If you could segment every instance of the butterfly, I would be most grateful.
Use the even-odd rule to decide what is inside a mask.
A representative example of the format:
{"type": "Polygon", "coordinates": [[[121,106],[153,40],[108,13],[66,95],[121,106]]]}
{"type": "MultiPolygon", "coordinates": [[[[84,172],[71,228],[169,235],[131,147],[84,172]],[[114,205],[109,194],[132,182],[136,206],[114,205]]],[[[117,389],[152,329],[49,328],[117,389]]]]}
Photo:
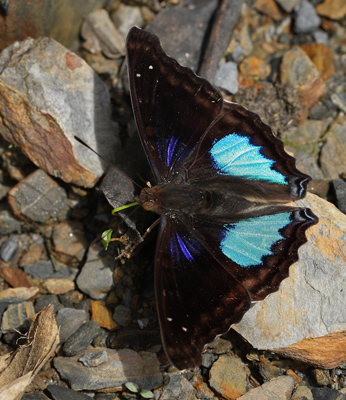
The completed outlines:
{"type": "Polygon", "coordinates": [[[212,85],[165,54],[157,36],[133,26],[128,34],[126,47],[130,94],[134,114],[141,141],[156,180],[156,185],[142,189],[138,199],[143,208],[161,215],[155,258],[155,292],[163,346],[170,361],[180,370],[201,365],[203,347],[217,336],[226,333],[232,324],[238,323],[253,301],[263,300],[268,294],[278,290],[281,281],[288,276],[290,265],[298,260],[298,248],[307,241],[305,231],[319,221],[310,209],[291,206],[284,203],[304,198],[310,177],[297,170],[294,159],[285,152],[282,142],[273,135],[270,127],[263,123],[259,117],[238,104],[226,101],[212,85]]]}

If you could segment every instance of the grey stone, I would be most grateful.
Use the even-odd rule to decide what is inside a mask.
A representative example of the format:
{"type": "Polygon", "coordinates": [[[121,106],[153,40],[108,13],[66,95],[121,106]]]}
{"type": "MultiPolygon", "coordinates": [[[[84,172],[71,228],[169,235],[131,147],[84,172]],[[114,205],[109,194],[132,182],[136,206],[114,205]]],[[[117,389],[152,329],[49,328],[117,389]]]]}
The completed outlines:
{"type": "Polygon", "coordinates": [[[95,354],[103,352],[107,352],[107,361],[93,368],[86,367],[78,360],[84,355],[82,354],[72,357],[56,357],[54,360],[54,365],[62,379],[68,382],[70,387],[74,390],[97,390],[112,387],[118,387],[123,385],[128,382],[136,383],[140,388],[149,390],[162,385],[163,381],[162,376],[160,372],[158,359],[154,353],[148,352],[141,352],[137,353],[132,350],[127,349],[115,350],[100,348],[96,348],[84,352],[84,354],[89,353],[95,354]]]}
{"type": "Polygon", "coordinates": [[[63,386],[57,385],[48,385],[46,389],[50,394],[54,400],[90,400],[90,396],[86,395],[87,394],[77,392],[63,386]]]}
{"type": "Polygon", "coordinates": [[[60,343],[64,343],[87,319],[87,313],[83,310],[79,310],[68,308],[63,309],[59,310],[56,316],[57,323],[60,328],[59,332],[60,336],[60,343]]]}
{"type": "Polygon", "coordinates": [[[67,339],[63,346],[63,350],[67,356],[73,356],[88,348],[94,338],[99,334],[101,329],[100,324],[95,321],[86,321],[67,339]]]}
{"type": "Polygon", "coordinates": [[[233,56],[234,61],[236,61],[242,56],[244,52],[242,47],[241,45],[237,43],[234,48],[232,54],[232,58],[233,56]]]}
{"type": "Polygon", "coordinates": [[[322,44],[329,45],[329,36],[327,32],[320,30],[318,30],[314,32],[313,31],[312,36],[313,38],[316,43],[322,44]]]}
{"type": "Polygon", "coordinates": [[[165,374],[165,381],[166,383],[163,388],[161,393],[160,400],[173,400],[177,399],[190,400],[197,400],[196,396],[196,392],[193,386],[184,376],[171,373],[169,374],[165,374]]]}
{"type": "Polygon", "coordinates": [[[37,313],[43,309],[43,308],[48,306],[48,305],[52,304],[54,308],[54,313],[56,313],[60,310],[64,308],[62,304],[61,304],[57,295],[53,294],[49,295],[42,295],[36,299],[35,304],[35,312],[37,313]]]}
{"type": "Polygon", "coordinates": [[[54,272],[54,269],[51,261],[40,260],[33,264],[27,265],[24,266],[24,272],[30,275],[34,278],[38,278],[43,279],[51,278],[54,272]]]}
{"type": "Polygon", "coordinates": [[[331,95],[331,99],[334,105],[339,108],[339,109],[345,113],[346,113],[346,94],[344,93],[336,94],[338,93],[334,93],[331,95]]]}
{"type": "Polygon", "coordinates": [[[228,91],[229,93],[234,94],[238,92],[238,73],[237,64],[233,62],[226,62],[220,66],[216,73],[214,81],[214,85],[218,87],[228,91]]]}
{"type": "Polygon", "coordinates": [[[15,214],[23,215],[23,217],[33,221],[42,223],[45,222],[51,218],[60,219],[65,219],[68,211],[67,198],[65,190],[60,186],[42,170],[39,169],[28,176],[10,190],[8,196],[9,202],[15,214]]]}
{"type": "Polygon", "coordinates": [[[259,399],[286,400],[291,399],[292,392],[294,388],[294,381],[293,377],[289,376],[280,376],[280,377],[273,379],[268,382],[266,382],[260,386],[250,390],[242,396],[237,399],[239,400],[250,400],[259,399]]]}
{"type": "Polygon", "coordinates": [[[114,310],[113,317],[114,321],[116,321],[119,325],[124,326],[129,322],[129,318],[131,314],[131,309],[128,307],[124,305],[118,305],[120,306],[116,306],[114,310]]]}
{"type": "Polygon", "coordinates": [[[296,33],[310,33],[316,31],[320,25],[321,20],[314,7],[309,1],[303,0],[295,9],[296,16],[295,17],[294,29],[296,33]]]}
{"type": "Polygon", "coordinates": [[[112,272],[109,267],[108,258],[100,258],[97,251],[96,252],[91,246],[88,253],[87,260],[80,273],[78,277],[76,282],[80,290],[89,295],[91,298],[101,300],[105,298],[113,285],[113,279],[112,272]]]}
{"type": "Polygon", "coordinates": [[[4,210],[0,211],[0,235],[6,235],[10,234],[14,232],[17,232],[21,230],[21,223],[15,218],[13,216],[8,210],[4,210]]]}
{"type": "Polygon", "coordinates": [[[346,214],[346,182],[340,179],[337,179],[332,181],[332,183],[334,190],[336,198],[337,206],[342,213],[346,214]]]}
{"type": "Polygon", "coordinates": [[[130,29],[134,26],[142,27],[145,23],[140,7],[136,7],[132,5],[128,5],[121,3],[110,15],[111,19],[125,40],[130,29]]]}
{"type": "Polygon", "coordinates": [[[2,245],[0,249],[0,258],[5,262],[6,262],[10,261],[15,254],[18,249],[19,245],[18,244],[18,237],[14,236],[5,241],[2,245]]]}
{"type": "Polygon", "coordinates": [[[30,325],[30,321],[33,317],[35,313],[34,308],[32,302],[23,302],[21,303],[13,304],[9,304],[6,310],[3,314],[2,322],[1,327],[1,332],[4,333],[14,332],[15,330],[24,332],[28,330],[30,325]]]}
{"type": "Polygon", "coordinates": [[[312,388],[311,391],[313,395],[313,399],[316,400],[346,400],[346,395],[335,389],[327,388],[329,387],[323,387],[321,388],[312,388]]]}
{"type": "Polygon", "coordinates": [[[301,0],[276,0],[276,1],[282,8],[282,9],[288,13],[289,13],[298,5],[303,1],[301,0]]]}
{"type": "Polygon", "coordinates": [[[103,363],[107,361],[107,352],[105,351],[96,353],[87,353],[82,356],[79,360],[79,361],[83,363],[84,366],[89,367],[94,367],[103,363]]]}
{"type": "Polygon", "coordinates": [[[37,287],[32,287],[28,288],[24,287],[20,287],[16,288],[10,288],[0,291],[0,303],[21,303],[33,297],[38,294],[39,290],[37,287]]]}

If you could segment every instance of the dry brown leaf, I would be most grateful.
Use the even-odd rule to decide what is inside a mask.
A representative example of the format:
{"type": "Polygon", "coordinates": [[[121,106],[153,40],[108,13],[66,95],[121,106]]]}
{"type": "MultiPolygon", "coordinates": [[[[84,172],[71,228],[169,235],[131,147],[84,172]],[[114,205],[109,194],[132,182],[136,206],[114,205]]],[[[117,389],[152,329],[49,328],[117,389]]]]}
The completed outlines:
{"type": "Polygon", "coordinates": [[[0,357],[0,400],[15,400],[20,399],[26,388],[54,351],[59,342],[59,333],[53,310],[53,306],[51,305],[43,309],[36,315],[26,336],[26,343],[13,352],[0,357]]]}

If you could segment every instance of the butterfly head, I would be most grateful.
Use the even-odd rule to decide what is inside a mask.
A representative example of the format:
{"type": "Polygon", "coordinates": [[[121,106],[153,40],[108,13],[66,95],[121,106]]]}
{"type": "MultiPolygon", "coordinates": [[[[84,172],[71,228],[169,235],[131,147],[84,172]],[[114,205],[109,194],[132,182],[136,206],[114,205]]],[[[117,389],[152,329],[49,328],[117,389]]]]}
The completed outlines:
{"type": "Polygon", "coordinates": [[[146,211],[152,211],[158,213],[158,199],[156,187],[145,187],[141,192],[139,198],[139,202],[146,211]]]}

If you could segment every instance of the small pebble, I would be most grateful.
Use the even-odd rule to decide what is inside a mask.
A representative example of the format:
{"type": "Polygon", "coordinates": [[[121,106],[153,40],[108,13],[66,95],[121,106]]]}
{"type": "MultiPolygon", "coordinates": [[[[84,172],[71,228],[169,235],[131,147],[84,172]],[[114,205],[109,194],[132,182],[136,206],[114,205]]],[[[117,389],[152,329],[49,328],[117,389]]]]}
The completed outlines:
{"type": "Polygon", "coordinates": [[[63,350],[67,356],[73,356],[88,348],[92,341],[99,333],[101,328],[99,324],[95,321],[86,321],[68,338],[63,347],[63,350]]]}
{"type": "Polygon", "coordinates": [[[311,33],[317,30],[320,25],[321,20],[315,9],[311,3],[307,0],[303,0],[301,4],[296,7],[295,10],[296,15],[295,20],[294,29],[296,33],[311,33]]]}
{"type": "Polygon", "coordinates": [[[18,249],[19,245],[18,244],[18,237],[14,236],[5,241],[5,243],[1,246],[0,253],[0,258],[5,262],[9,262],[15,254],[18,249]]]}
{"type": "Polygon", "coordinates": [[[228,91],[229,93],[234,94],[238,92],[238,68],[236,63],[232,62],[226,62],[220,66],[216,73],[214,81],[215,86],[228,91]]]}

